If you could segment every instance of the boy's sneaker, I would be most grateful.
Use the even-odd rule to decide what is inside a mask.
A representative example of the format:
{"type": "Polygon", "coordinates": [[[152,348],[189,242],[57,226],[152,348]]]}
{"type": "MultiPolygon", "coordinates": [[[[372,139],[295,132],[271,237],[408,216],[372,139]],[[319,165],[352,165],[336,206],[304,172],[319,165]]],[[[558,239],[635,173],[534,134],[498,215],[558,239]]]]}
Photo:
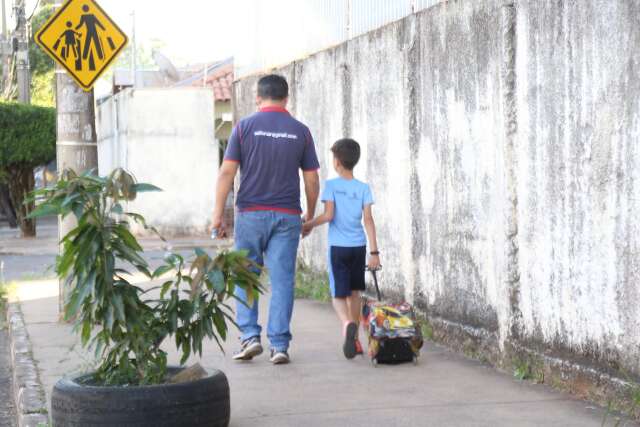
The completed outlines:
{"type": "Polygon", "coordinates": [[[274,365],[281,364],[286,364],[290,362],[290,358],[287,351],[278,351],[280,350],[271,349],[271,355],[270,360],[274,365]]]}
{"type": "Polygon", "coordinates": [[[360,341],[356,338],[355,342],[356,354],[357,355],[362,355],[364,354],[362,345],[360,341]]]}
{"type": "Polygon", "coordinates": [[[357,325],[353,322],[351,322],[346,325],[345,332],[345,340],[343,346],[343,351],[346,358],[350,359],[354,358],[357,353],[356,344],[358,329],[357,325]]]}
{"type": "Polygon", "coordinates": [[[259,337],[253,337],[246,340],[241,343],[241,349],[233,354],[233,360],[239,360],[246,361],[251,360],[255,357],[263,353],[263,348],[259,337]]]}

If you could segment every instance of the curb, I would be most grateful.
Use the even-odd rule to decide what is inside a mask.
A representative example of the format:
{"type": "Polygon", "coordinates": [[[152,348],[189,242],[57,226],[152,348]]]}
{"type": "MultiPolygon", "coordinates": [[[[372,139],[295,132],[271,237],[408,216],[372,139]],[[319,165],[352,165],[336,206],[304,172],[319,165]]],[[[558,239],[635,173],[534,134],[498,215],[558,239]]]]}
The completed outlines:
{"type": "Polygon", "coordinates": [[[18,427],[43,427],[49,425],[48,413],[44,388],[40,380],[36,364],[33,358],[32,350],[19,303],[14,302],[9,304],[7,312],[7,320],[9,327],[10,355],[13,372],[13,394],[17,417],[18,427]]]}

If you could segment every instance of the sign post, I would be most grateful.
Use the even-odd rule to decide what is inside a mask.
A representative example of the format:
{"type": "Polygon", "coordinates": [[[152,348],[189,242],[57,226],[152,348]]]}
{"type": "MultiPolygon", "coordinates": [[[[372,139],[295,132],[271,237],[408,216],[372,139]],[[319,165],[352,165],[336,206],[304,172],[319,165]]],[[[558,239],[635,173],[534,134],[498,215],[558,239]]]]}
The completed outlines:
{"type": "MultiPolygon", "coordinates": [[[[95,116],[93,86],[100,76],[114,60],[127,43],[127,37],[94,0],[68,0],[63,4],[58,6],[56,12],[42,27],[35,36],[35,41],[56,63],[57,155],[57,168],[59,173],[65,169],[72,169],[78,174],[97,169],[97,141],[95,129],[95,116]]],[[[59,219],[59,241],[76,226],[72,217],[68,217],[63,221],[59,219]]],[[[59,302],[58,307],[61,318],[69,291],[61,280],[59,284],[59,302]]]]}

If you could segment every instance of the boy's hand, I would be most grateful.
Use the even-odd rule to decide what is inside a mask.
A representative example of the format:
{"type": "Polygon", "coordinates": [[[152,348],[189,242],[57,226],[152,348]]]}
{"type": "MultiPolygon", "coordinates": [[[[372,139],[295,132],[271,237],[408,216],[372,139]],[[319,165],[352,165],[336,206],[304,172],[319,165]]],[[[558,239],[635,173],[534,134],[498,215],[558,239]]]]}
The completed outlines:
{"type": "Polygon", "coordinates": [[[311,232],[313,228],[313,226],[310,221],[305,221],[302,227],[302,237],[304,238],[308,236],[311,232]]]}
{"type": "Polygon", "coordinates": [[[368,264],[368,268],[371,270],[376,270],[380,268],[380,259],[379,255],[372,255],[369,257],[368,264]]]}

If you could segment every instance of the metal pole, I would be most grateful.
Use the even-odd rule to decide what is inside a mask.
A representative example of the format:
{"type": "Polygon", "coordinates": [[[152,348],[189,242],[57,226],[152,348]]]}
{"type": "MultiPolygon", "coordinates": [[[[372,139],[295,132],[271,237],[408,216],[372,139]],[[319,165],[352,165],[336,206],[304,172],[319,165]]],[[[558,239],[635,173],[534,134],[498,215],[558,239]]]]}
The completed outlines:
{"type": "MultiPolygon", "coordinates": [[[[95,128],[94,91],[84,92],[60,65],[56,65],[56,98],[57,120],[57,139],[56,146],[57,168],[58,174],[67,169],[73,169],[76,173],[80,174],[90,170],[97,170],[97,142],[95,128]]],[[[60,240],[74,228],[76,224],[72,217],[68,217],[64,220],[59,219],[59,225],[58,232],[60,240]]],[[[69,290],[65,288],[64,281],[60,279],[59,288],[59,313],[62,315],[69,290]]],[[[55,6],[60,8],[60,2],[55,6]]]]}

